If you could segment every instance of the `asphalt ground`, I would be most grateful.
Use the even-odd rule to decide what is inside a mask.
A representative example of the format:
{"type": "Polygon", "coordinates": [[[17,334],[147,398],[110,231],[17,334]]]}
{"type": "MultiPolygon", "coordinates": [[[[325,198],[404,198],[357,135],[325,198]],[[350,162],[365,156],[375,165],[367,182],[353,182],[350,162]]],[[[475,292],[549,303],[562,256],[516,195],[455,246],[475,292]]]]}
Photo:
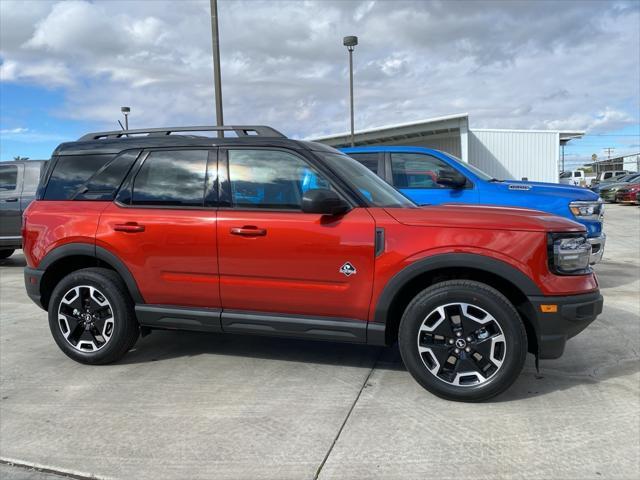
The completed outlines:
{"type": "Polygon", "coordinates": [[[467,404],[444,401],[423,390],[407,373],[395,347],[386,348],[281,339],[187,333],[157,332],[140,340],[133,351],[117,364],[98,367],[80,365],[67,358],[52,341],[45,314],[30,301],[24,292],[22,269],[25,264],[21,251],[0,263],[0,479],[54,480],[59,478],[180,479],[349,479],[377,478],[466,479],[638,479],[640,470],[640,207],[607,205],[605,223],[608,240],[603,261],[596,269],[605,300],[604,313],[584,332],[570,341],[562,359],[541,362],[541,374],[537,376],[532,355],[512,389],[488,403],[467,404]]]}

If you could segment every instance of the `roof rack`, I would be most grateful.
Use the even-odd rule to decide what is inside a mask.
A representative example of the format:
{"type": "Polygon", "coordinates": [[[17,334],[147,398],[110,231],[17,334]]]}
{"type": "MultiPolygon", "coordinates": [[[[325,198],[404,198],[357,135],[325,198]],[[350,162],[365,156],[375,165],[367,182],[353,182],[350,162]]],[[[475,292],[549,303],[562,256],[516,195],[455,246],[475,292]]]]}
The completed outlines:
{"type": "Polygon", "coordinates": [[[181,132],[196,132],[217,131],[219,132],[232,131],[239,137],[253,136],[287,138],[284,134],[268,126],[190,126],[185,127],[175,127],[157,128],[109,131],[89,133],[81,137],[78,141],[87,141],[105,139],[114,139],[136,135],[146,134],[149,136],[163,136],[181,132]]]}

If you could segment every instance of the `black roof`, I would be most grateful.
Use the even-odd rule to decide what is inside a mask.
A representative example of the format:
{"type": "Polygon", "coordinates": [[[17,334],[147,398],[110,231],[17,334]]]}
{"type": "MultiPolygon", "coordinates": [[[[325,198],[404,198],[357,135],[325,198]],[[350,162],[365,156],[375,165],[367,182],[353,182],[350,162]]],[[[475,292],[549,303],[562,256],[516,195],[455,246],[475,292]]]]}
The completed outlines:
{"type": "Polygon", "coordinates": [[[176,127],[88,133],[77,141],[62,143],[56,149],[52,155],[117,154],[125,150],[151,148],[186,147],[243,146],[251,145],[267,147],[284,147],[292,149],[336,152],[335,148],[322,144],[308,141],[289,139],[279,132],[269,127],[259,126],[227,126],[223,127],[176,127]],[[234,131],[239,136],[233,137],[210,137],[190,134],[199,131],[221,131],[234,131]],[[246,132],[255,132],[250,134],[246,132]]]}

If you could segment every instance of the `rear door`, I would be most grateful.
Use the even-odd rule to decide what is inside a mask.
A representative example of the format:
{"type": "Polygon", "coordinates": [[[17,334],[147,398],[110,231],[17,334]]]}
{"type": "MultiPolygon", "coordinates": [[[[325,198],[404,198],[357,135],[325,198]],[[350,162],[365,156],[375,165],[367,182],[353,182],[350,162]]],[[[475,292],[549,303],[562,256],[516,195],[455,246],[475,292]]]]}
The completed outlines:
{"type": "Polygon", "coordinates": [[[20,201],[21,189],[24,173],[24,167],[22,163],[16,164],[12,164],[9,162],[4,162],[0,166],[0,244],[13,245],[20,242],[21,218],[20,201]]]}
{"type": "Polygon", "coordinates": [[[219,176],[221,184],[220,209],[218,213],[218,238],[221,294],[223,307],[223,328],[227,331],[241,330],[243,324],[234,322],[234,316],[255,312],[313,317],[366,320],[373,285],[375,223],[366,208],[354,208],[343,216],[333,217],[301,212],[301,197],[308,188],[334,188],[329,178],[318,170],[309,159],[296,152],[282,149],[235,148],[222,149],[219,176]]]}
{"type": "Polygon", "coordinates": [[[217,259],[215,193],[216,149],[192,149],[150,150],[142,153],[115,201],[106,208],[101,217],[96,239],[96,245],[107,249],[123,260],[131,272],[146,303],[187,307],[220,308],[217,259]]]}
{"type": "Polygon", "coordinates": [[[397,189],[420,205],[434,205],[446,203],[478,203],[478,190],[468,179],[465,187],[460,188],[453,188],[436,183],[439,173],[448,170],[457,170],[444,161],[431,155],[423,153],[414,153],[392,152],[389,155],[388,181],[397,189]]]}

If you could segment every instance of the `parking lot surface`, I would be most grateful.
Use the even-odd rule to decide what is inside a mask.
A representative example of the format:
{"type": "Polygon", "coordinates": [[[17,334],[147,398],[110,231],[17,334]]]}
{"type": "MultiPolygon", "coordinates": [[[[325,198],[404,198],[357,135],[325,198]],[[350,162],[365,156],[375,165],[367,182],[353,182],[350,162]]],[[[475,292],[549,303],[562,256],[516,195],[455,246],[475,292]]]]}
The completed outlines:
{"type": "Polygon", "coordinates": [[[83,366],[68,359],[56,346],[49,332],[46,315],[27,298],[23,284],[21,251],[0,265],[0,479],[52,480],[69,476],[93,478],[284,479],[439,478],[474,479],[519,478],[542,479],[638,479],[640,470],[640,207],[607,205],[605,223],[608,240],[603,262],[596,267],[605,301],[604,313],[584,332],[570,341],[562,359],[541,362],[541,373],[537,376],[532,355],[515,386],[489,403],[466,404],[443,401],[423,390],[403,368],[397,349],[255,337],[156,332],[140,340],[122,362],[107,366],[83,366]]]}

